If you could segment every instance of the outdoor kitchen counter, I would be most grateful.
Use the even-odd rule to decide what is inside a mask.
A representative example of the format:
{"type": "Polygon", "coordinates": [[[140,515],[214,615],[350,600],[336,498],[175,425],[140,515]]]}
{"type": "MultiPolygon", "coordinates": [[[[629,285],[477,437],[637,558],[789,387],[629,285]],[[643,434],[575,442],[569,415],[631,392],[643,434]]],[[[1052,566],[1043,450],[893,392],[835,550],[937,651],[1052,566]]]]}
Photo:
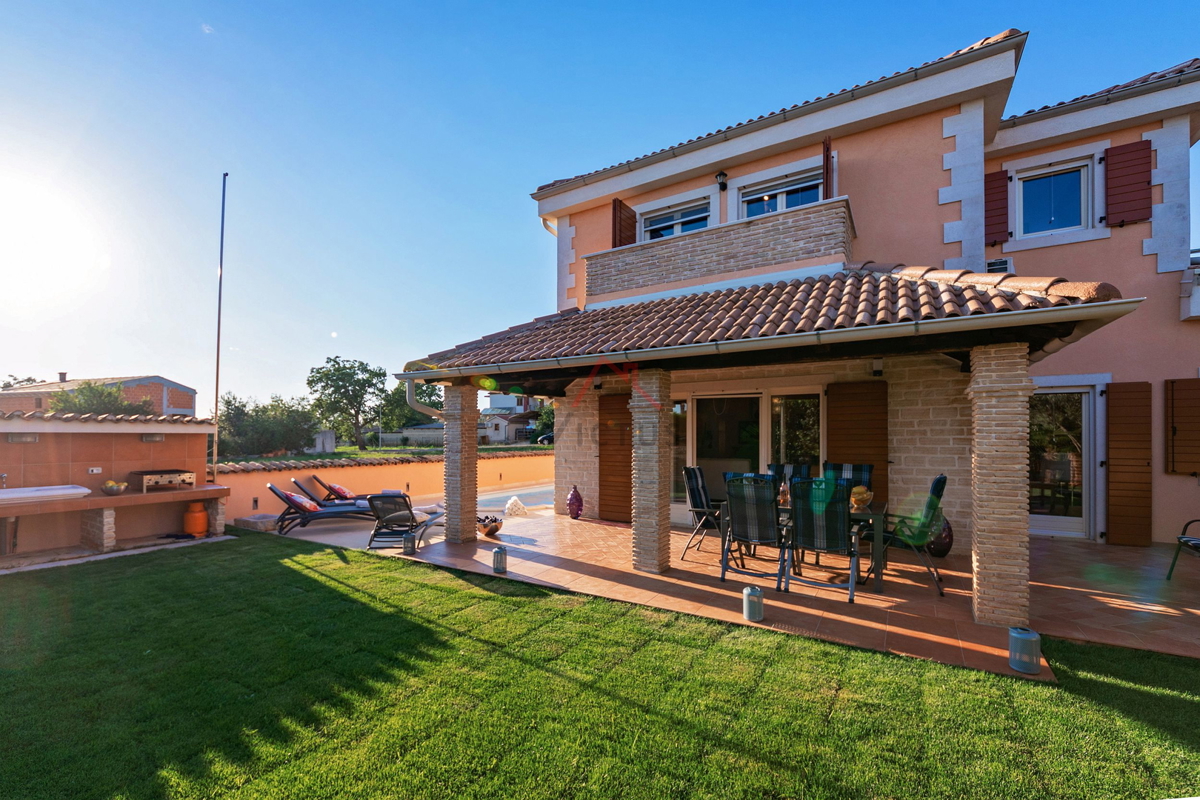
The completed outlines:
{"type": "Polygon", "coordinates": [[[158,489],[144,493],[127,490],[122,495],[110,496],[100,492],[94,492],[86,497],[73,499],[22,503],[0,504],[0,518],[30,516],[39,514],[82,511],[95,509],[116,508],[164,503],[205,501],[230,496],[230,487],[212,484],[205,484],[194,488],[182,489],[158,489]]]}

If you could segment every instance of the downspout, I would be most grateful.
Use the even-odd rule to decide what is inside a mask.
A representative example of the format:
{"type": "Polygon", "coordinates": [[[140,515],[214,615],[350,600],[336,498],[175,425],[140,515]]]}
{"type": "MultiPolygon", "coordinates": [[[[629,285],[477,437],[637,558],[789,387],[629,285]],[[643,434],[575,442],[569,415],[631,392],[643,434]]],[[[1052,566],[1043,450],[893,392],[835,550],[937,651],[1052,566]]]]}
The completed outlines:
{"type": "Polygon", "coordinates": [[[544,228],[550,233],[557,238],[558,235],[557,228],[549,222],[546,218],[542,217],[541,220],[544,228]]]}
{"type": "Polygon", "coordinates": [[[415,379],[411,378],[406,378],[406,399],[409,407],[419,412],[436,419],[443,419],[443,411],[423,404],[417,400],[415,392],[415,379]]]}

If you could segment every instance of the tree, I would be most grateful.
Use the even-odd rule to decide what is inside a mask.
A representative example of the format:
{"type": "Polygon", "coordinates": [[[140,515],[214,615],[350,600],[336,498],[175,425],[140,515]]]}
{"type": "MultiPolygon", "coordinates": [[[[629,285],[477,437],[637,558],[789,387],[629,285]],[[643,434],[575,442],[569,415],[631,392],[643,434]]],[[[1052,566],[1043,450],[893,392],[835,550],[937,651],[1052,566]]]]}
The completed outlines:
{"type": "Polygon", "coordinates": [[[124,398],[121,384],[106,386],[88,381],[84,381],[72,392],[61,391],[55,394],[50,398],[49,404],[52,411],[67,413],[83,413],[122,415],[142,415],[154,413],[153,403],[149,399],[131,403],[124,398]]]}
{"type": "MultiPolygon", "coordinates": [[[[392,430],[432,422],[433,418],[410,407],[407,400],[405,383],[400,383],[387,394],[383,401],[382,418],[385,429],[392,430]]],[[[436,385],[416,383],[415,392],[418,402],[436,409],[443,408],[442,388],[436,385]]]]}
{"type": "Polygon", "coordinates": [[[547,402],[540,410],[531,436],[532,440],[536,443],[539,437],[547,433],[553,432],[555,420],[555,405],[551,402],[547,402]]]}
{"type": "Polygon", "coordinates": [[[319,416],[336,428],[349,429],[359,449],[367,450],[362,431],[365,420],[375,418],[378,405],[383,399],[387,370],[373,367],[365,362],[332,356],[326,359],[325,365],[311,369],[307,382],[308,388],[316,395],[312,406],[319,416]]]}
{"type": "Polygon", "coordinates": [[[304,398],[286,399],[276,395],[267,403],[261,405],[253,399],[242,399],[231,393],[227,393],[221,397],[219,421],[221,452],[231,455],[261,455],[280,452],[297,453],[312,445],[318,426],[318,420],[308,400],[304,398]]]}
{"type": "Polygon", "coordinates": [[[15,375],[10,374],[7,380],[0,381],[0,390],[15,388],[41,383],[42,381],[31,377],[19,378],[15,375]]]}

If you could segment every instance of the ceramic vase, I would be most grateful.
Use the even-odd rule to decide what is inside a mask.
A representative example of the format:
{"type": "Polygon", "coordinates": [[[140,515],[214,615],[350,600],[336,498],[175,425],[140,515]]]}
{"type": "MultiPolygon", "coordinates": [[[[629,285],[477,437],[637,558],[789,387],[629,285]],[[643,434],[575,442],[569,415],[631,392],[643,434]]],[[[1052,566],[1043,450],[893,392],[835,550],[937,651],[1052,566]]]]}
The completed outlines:
{"type": "Polygon", "coordinates": [[[573,519],[580,519],[583,509],[583,499],[578,490],[577,486],[573,486],[567,498],[567,505],[569,516],[573,519]]]}

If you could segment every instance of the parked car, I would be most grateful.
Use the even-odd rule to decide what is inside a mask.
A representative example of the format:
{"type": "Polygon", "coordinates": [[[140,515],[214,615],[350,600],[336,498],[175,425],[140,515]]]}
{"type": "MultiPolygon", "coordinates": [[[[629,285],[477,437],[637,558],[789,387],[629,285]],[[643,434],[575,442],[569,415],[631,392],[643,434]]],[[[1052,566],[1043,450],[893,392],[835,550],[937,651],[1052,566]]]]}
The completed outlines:
{"type": "Polygon", "coordinates": [[[543,445],[550,445],[554,444],[554,433],[550,432],[543,435],[537,439],[537,443],[543,445]]]}

